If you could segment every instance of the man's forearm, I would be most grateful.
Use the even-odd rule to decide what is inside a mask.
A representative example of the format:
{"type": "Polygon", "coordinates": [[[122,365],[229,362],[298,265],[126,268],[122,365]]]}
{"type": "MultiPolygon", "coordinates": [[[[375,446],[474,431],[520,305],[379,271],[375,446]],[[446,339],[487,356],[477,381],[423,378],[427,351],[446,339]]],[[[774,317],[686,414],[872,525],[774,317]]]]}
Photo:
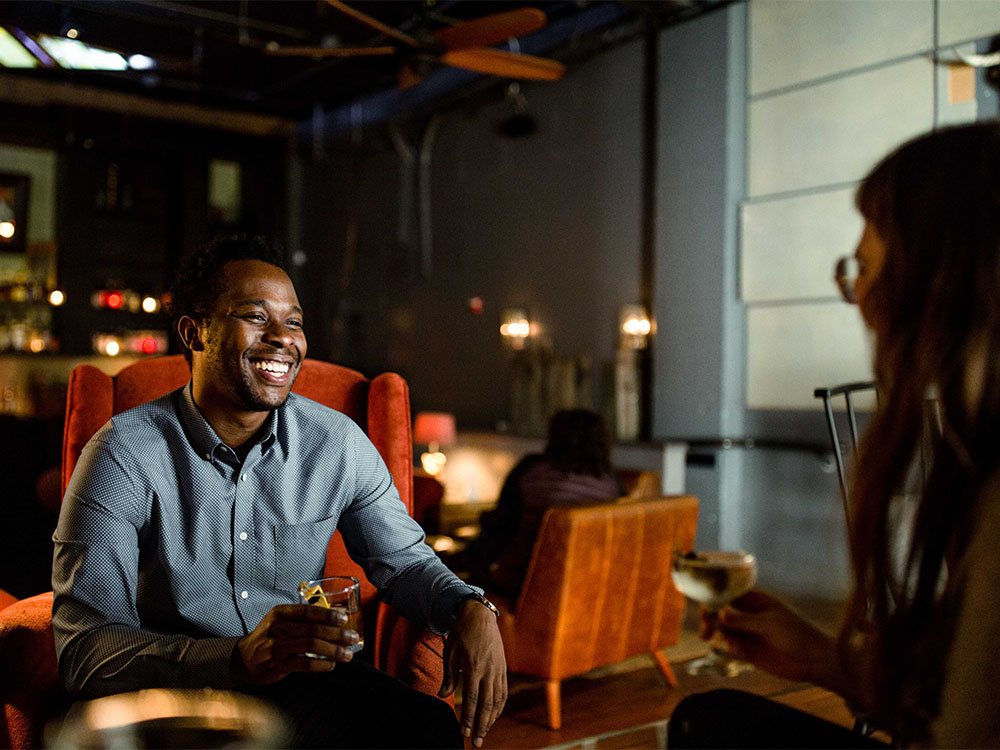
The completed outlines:
{"type": "Polygon", "coordinates": [[[117,624],[109,624],[79,635],[68,642],[59,654],[59,672],[64,685],[71,694],[87,698],[156,687],[229,689],[232,685],[230,659],[238,637],[197,639],[178,635],[165,635],[117,624]]]}
{"type": "Polygon", "coordinates": [[[394,580],[389,587],[380,590],[380,594],[386,602],[399,608],[406,617],[441,635],[446,634],[451,626],[456,606],[460,599],[473,589],[459,579],[435,557],[408,569],[394,580]]]}

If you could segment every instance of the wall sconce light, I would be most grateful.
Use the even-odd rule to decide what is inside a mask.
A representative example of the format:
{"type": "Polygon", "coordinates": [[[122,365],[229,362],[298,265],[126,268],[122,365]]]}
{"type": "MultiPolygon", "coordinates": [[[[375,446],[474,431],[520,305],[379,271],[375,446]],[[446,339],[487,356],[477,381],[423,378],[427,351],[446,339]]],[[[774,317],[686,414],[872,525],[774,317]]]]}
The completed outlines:
{"type": "Polygon", "coordinates": [[[456,425],[455,418],[452,414],[440,412],[421,412],[416,415],[414,423],[413,437],[414,443],[427,445],[428,451],[421,455],[421,465],[428,474],[434,476],[441,472],[446,463],[446,457],[440,450],[441,446],[453,445],[456,440],[456,425]]]}
{"type": "Polygon", "coordinates": [[[628,304],[621,308],[619,317],[620,325],[621,343],[624,348],[635,349],[645,349],[648,344],[648,338],[652,331],[652,324],[644,306],[635,304],[628,304]]]}
{"type": "Polygon", "coordinates": [[[526,340],[532,333],[531,326],[526,311],[518,308],[507,308],[501,312],[501,321],[500,332],[506,342],[515,350],[520,350],[524,348],[526,340]]]}
{"type": "Polygon", "coordinates": [[[11,206],[2,198],[0,198],[0,238],[7,240],[13,239],[16,233],[17,222],[15,213],[11,206]]]}
{"type": "Polygon", "coordinates": [[[124,347],[124,343],[121,337],[111,334],[97,333],[92,335],[92,346],[95,353],[106,356],[115,357],[122,353],[124,347]]]}

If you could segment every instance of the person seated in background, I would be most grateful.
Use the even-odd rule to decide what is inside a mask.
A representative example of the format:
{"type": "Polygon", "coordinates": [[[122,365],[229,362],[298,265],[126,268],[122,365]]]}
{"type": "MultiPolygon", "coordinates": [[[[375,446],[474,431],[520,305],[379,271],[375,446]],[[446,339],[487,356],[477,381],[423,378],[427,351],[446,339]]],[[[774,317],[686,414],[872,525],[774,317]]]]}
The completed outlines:
{"type": "Polygon", "coordinates": [[[73,697],[90,698],[147,688],[232,689],[276,703],[288,720],[294,747],[463,747],[463,734],[479,747],[506,699],[506,667],[494,610],[480,592],[458,579],[437,559],[405,507],[375,446],[350,417],[290,391],[307,353],[302,310],[278,249],[262,238],[239,236],[208,245],[185,257],[171,292],[173,310],[192,379],[179,390],[113,417],[85,446],[67,487],[55,535],[53,625],[60,677],[73,697]],[[417,623],[447,636],[441,699],[453,693],[460,679],[463,690],[461,725],[451,707],[352,656],[360,634],[346,627],[347,615],[340,610],[298,603],[297,582],[321,577],[328,541],[336,529],[383,599],[417,623]]]}
{"type": "MultiPolygon", "coordinates": [[[[946,128],[914,139],[887,156],[862,182],[855,201],[866,223],[855,255],[857,277],[837,271],[845,299],[856,303],[875,340],[875,373],[880,391],[879,405],[862,443],[851,494],[850,530],[853,589],[839,636],[823,632],[772,595],[754,590],[703,622],[706,636],[718,626],[734,656],[782,677],[810,682],[840,694],[857,716],[890,733],[896,746],[1000,747],[1000,671],[997,660],[1000,617],[1000,357],[1000,122],[946,128]],[[929,464],[912,524],[901,525],[894,499],[920,454],[927,397],[932,394],[938,403],[929,464]],[[906,555],[895,554],[899,538],[909,541],[906,555]]],[[[689,697],[679,705],[669,721],[668,747],[843,747],[876,745],[873,739],[745,693],[722,691],[689,697]]]]}
{"type": "Polygon", "coordinates": [[[543,454],[531,454],[522,458],[505,479],[496,508],[482,516],[482,534],[466,551],[465,562],[470,570],[472,581],[511,597],[516,597],[520,590],[545,511],[550,507],[583,504],[608,500],[624,495],[622,486],[611,470],[609,433],[600,415],[584,408],[558,411],[549,421],[547,444],[543,454]]]}

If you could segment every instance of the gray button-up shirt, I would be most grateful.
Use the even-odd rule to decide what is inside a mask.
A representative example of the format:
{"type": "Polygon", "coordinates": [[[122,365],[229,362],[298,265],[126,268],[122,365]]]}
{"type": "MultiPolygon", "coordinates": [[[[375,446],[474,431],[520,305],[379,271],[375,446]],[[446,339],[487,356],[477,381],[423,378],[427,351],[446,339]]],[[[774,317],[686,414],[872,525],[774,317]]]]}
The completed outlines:
{"type": "Polygon", "coordinates": [[[295,394],[269,416],[269,431],[242,462],[218,437],[193,402],[190,385],[114,417],[86,445],[67,488],[55,536],[53,623],[61,677],[71,692],[89,697],[156,686],[230,688],[229,662],[236,640],[252,630],[274,605],[297,602],[297,582],[322,576],[328,539],[339,527],[351,557],[359,563],[382,597],[417,623],[445,633],[458,600],[473,590],[451,573],[425,544],[421,527],[408,515],[382,459],[363,431],[347,416],[295,394]]]}

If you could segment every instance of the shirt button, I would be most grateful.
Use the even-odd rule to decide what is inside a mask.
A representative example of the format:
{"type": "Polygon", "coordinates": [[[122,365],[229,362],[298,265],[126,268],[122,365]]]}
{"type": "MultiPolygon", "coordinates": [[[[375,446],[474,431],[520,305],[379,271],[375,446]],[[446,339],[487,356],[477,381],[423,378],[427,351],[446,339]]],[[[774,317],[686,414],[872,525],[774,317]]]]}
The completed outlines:
{"type": "Polygon", "coordinates": [[[247,476],[245,473],[241,475],[241,481],[246,482],[247,480],[247,476]]]}
{"type": "Polygon", "coordinates": [[[244,540],[245,541],[248,537],[247,533],[245,532],[241,532],[239,536],[240,540],[244,540]]]}
{"type": "Polygon", "coordinates": [[[242,599],[247,599],[248,597],[248,593],[245,589],[244,591],[242,591],[240,595],[242,599]]]}

